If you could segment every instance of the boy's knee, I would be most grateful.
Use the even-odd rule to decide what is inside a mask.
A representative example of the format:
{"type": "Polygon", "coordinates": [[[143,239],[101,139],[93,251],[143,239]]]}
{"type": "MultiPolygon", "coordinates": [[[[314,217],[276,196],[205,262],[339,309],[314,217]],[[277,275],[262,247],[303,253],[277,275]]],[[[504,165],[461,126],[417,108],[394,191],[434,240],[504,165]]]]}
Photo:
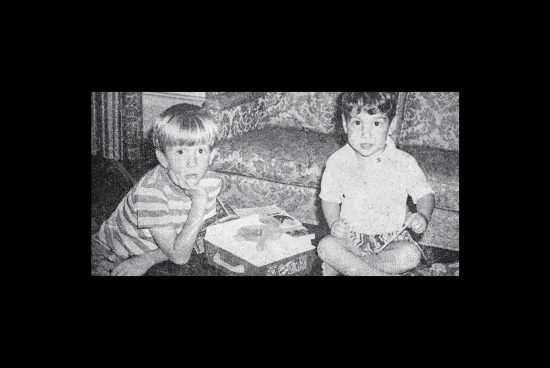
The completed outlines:
{"type": "Polygon", "coordinates": [[[421,253],[415,245],[410,243],[406,243],[406,244],[402,246],[401,250],[396,257],[396,261],[400,268],[408,270],[416,267],[420,264],[421,258],[421,253]]]}
{"type": "Polygon", "coordinates": [[[332,249],[334,245],[334,241],[333,237],[329,235],[329,236],[324,237],[319,243],[317,247],[317,252],[319,257],[324,261],[326,261],[330,256],[332,249]]]}
{"type": "Polygon", "coordinates": [[[321,267],[322,275],[325,276],[339,276],[340,274],[337,270],[332,267],[325,262],[322,262],[321,267]]]}

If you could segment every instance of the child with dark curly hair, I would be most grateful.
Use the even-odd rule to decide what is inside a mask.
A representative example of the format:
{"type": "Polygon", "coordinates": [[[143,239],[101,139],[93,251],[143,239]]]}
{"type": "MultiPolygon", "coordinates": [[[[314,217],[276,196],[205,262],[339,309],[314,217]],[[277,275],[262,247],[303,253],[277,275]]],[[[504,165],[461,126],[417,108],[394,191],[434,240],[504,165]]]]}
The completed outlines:
{"type": "Polygon", "coordinates": [[[322,178],[320,195],[324,215],[330,228],[331,234],[322,239],[318,246],[318,253],[323,262],[323,275],[397,275],[417,267],[421,259],[421,249],[408,232],[407,227],[419,234],[425,232],[434,207],[434,193],[414,157],[396,147],[388,132],[392,120],[396,113],[397,92],[344,92],[342,96],[342,124],[347,137],[347,144],[329,158],[322,178]],[[407,215],[407,198],[410,194],[418,212],[407,215]]]}

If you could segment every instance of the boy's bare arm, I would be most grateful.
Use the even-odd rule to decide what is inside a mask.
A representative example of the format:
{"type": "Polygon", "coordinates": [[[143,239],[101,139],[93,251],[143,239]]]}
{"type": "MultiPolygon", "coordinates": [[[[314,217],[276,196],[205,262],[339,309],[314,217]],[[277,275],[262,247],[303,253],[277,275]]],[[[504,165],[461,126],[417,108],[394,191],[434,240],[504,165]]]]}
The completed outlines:
{"type": "Polygon", "coordinates": [[[424,216],[428,222],[430,221],[434,208],[435,202],[435,198],[434,194],[431,193],[424,196],[419,199],[418,200],[416,204],[417,212],[418,213],[424,216]]]}
{"type": "Polygon", "coordinates": [[[125,260],[116,266],[111,273],[112,276],[139,276],[145,274],[150,268],[156,264],[169,259],[163,252],[161,249],[159,249],[154,251],[145,253],[144,254],[129,258],[125,260]]]}
{"type": "Polygon", "coordinates": [[[163,249],[157,249],[157,250],[145,253],[139,256],[139,257],[143,257],[144,261],[150,266],[147,268],[150,268],[156,264],[159,263],[166,261],[170,259],[162,250],[163,249]]]}
{"type": "Polygon", "coordinates": [[[406,223],[407,227],[411,228],[415,233],[420,234],[426,231],[429,222],[434,208],[435,200],[434,194],[429,194],[424,196],[419,199],[416,204],[417,212],[412,214],[407,218],[406,223]]]}
{"type": "Polygon", "coordinates": [[[156,264],[168,260],[178,264],[183,264],[188,261],[197,235],[202,223],[202,218],[206,204],[198,198],[192,204],[188,219],[181,232],[178,235],[175,227],[153,228],[150,229],[154,239],[160,249],[127,259],[116,267],[112,273],[113,276],[136,275],[141,275],[156,264]],[[198,222],[198,230],[194,227],[198,222]]]}
{"type": "Polygon", "coordinates": [[[330,230],[330,235],[340,238],[348,238],[350,229],[348,224],[344,220],[340,218],[341,209],[341,205],[337,203],[329,202],[322,200],[322,207],[324,215],[330,230]]]}
{"type": "Polygon", "coordinates": [[[334,223],[334,222],[340,218],[340,214],[341,208],[340,204],[332,202],[321,200],[321,203],[324,216],[327,223],[330,229],[334,223]]]}
{"type": "MultiPolygon", "coordinates": [[[[197,236],[201,228],[207,203],[207,196],[194,198],[191,207],[187,220],[179,234],[176,233],[175,227],[156,228],[152,228],[151,232],[155,241],[159,247],[171,261],[177,264],[185,264],[189,259],[197,236]]],[[[156,257],[161,257],[157,255],[156,257]]]]}

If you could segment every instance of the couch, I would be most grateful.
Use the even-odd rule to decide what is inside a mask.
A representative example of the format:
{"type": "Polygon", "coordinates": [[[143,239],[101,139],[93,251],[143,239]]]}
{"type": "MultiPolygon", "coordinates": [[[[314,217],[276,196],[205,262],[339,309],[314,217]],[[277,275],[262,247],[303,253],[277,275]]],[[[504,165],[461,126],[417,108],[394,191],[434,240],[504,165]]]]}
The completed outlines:
{"type": "MultiPolygon", "coordinates": [[[[226,187],[221,197],[235,208],[267,205],[274,203],[306,223],[326,225],[323,218],[318,195],[324,166],[329,156],[345,143],[338,104],[339,92],[207,92],[204,106],[220,121],[223,140],[219,146],[220,154],[212,168],[224,177],[226,187]]],[[[413,155],[425,173],[435,192],[436,203],[432,219],[425,234],[418,239],[421,244],[433,247],[459,251],[459,94],[452,92],[433,93],[427,92],[400,92],[396,118],[391,122],[390,133],[397,147],[413,155]]],[[[414,212],[414,204],[409,200],[409,205],[414,212]]]]}

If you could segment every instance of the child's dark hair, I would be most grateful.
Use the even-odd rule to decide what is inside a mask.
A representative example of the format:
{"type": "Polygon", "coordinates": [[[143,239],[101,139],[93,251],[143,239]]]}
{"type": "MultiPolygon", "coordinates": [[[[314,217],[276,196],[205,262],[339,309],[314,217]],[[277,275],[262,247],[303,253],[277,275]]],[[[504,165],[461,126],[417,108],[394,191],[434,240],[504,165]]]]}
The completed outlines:
{"type": "Polygon", "coordinates": [[[341,109],[345,119],[345,122],[349,121],[352,112],[357,114],[364,110],[369,114],[384,113],[388,116],[390,123],[396,114],[398,92],[343,92],[341,98],[341,109]]]}

